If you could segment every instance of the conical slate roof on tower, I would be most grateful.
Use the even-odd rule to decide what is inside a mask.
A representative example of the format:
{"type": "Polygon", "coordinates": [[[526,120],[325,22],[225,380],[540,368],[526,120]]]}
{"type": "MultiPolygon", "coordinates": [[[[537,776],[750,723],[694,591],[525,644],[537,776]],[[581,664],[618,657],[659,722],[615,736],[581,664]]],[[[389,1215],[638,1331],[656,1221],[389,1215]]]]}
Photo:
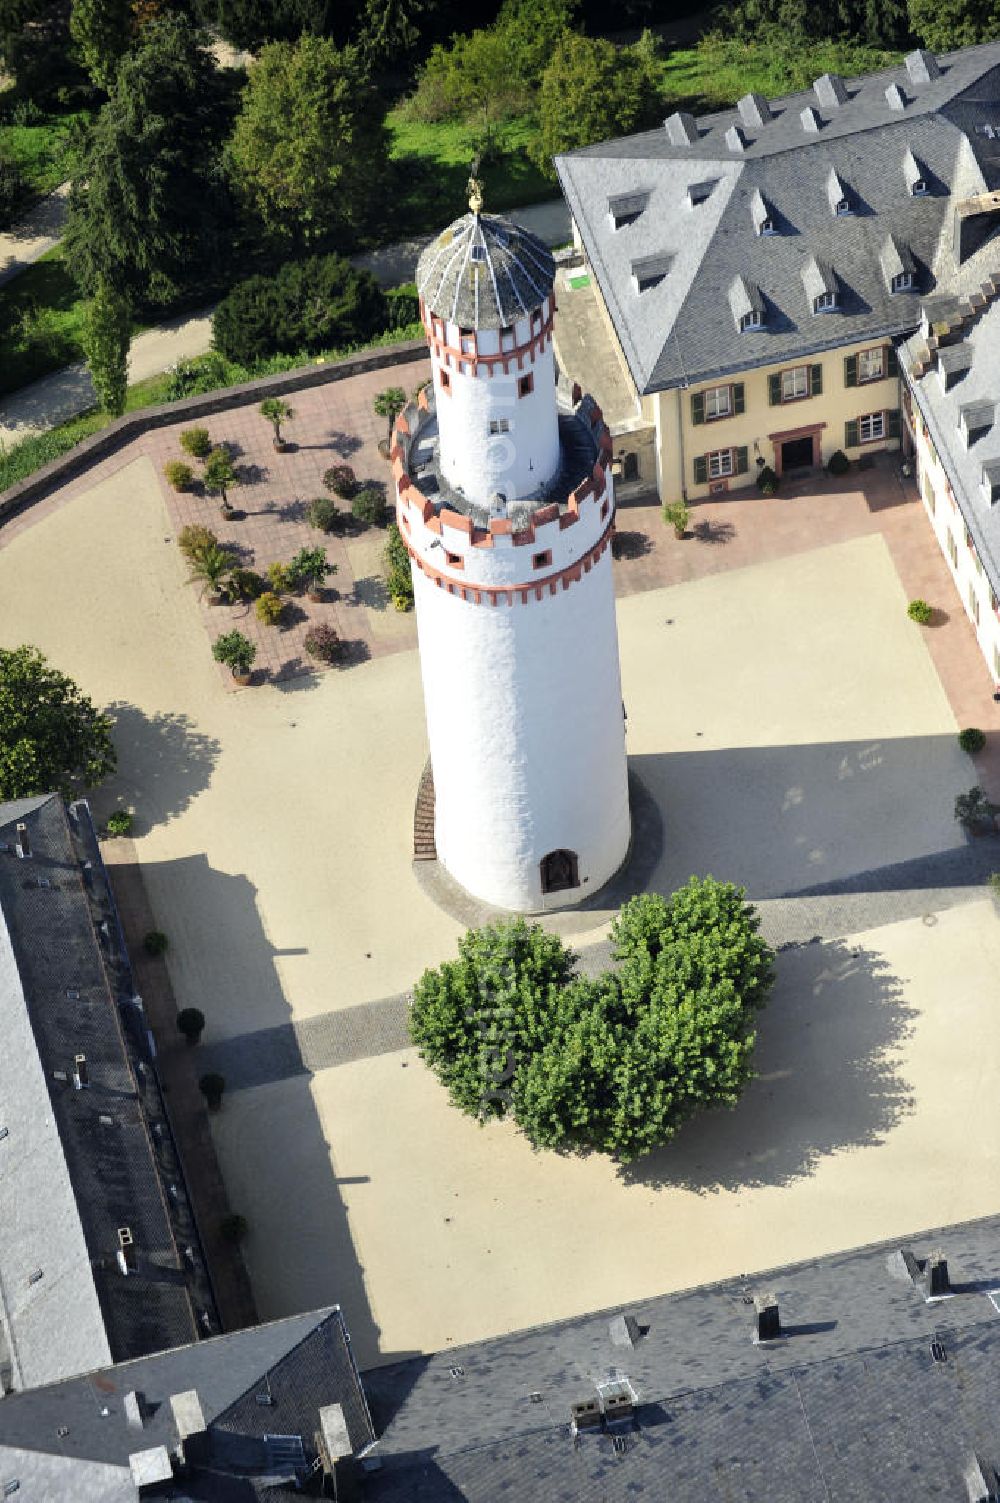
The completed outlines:
{"type": "Polygon", "coordinates": [[[554,287],[555,263],[551,252],[537,236],[503,217],[470,212],[457,219],[432,241],[419,258],[416,277],[418,289],[428,311],[447,321],[472,329],[505,328],[539,308],[554,287]]]}

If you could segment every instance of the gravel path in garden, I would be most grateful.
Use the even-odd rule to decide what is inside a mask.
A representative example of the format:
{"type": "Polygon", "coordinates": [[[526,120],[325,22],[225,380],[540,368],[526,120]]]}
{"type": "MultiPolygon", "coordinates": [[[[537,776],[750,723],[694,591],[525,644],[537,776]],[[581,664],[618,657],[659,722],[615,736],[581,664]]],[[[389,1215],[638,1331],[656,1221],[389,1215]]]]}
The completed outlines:
{"type": "Polygon", "coordinates": [[[36,202],[22,221],[0,235],[0,285],[10,280],[59,243],[65,223],[70,185],[66,181],[52,192],[36,202]]]}

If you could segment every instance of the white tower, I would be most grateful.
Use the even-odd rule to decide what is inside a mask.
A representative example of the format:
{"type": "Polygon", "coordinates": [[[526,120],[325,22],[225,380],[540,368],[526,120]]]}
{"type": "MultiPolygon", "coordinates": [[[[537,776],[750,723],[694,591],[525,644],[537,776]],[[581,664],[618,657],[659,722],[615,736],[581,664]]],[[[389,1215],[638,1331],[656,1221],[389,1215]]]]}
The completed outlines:
{"type": "Polygon", "coordinates": [[[433,385],[397,419],[393,452],[398,525],[411,557],[435,801],[435,840],[439,862],[473,896],[507,910],[531,912],[576,903],[606,883],[627,857],[630,835],[624,726],[610,548],[615,513],[609,435],[597,406],[574,387],[575,407],[558,406],[552,345],[555,264],[539,239],[506,220],[476,212],[451,224],[422,254],[416,275],[433,370],[433,385]]]}

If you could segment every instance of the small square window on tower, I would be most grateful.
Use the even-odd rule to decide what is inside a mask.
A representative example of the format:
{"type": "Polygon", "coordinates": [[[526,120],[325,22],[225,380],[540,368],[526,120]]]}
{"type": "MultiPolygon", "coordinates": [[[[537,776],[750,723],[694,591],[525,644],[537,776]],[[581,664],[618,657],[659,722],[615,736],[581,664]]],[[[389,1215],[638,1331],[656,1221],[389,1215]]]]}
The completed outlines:
{"type": "Polygon", "coordinates": [[[537,570],[550,566],[552,562],[552,554],[551,550],[544,550],[533,555],[533,568],[537,570]]]}
{"type": "Polygon", "coordinates": [[[510,429],[510,423],[508,418],[497,418],[495,419],[490,419],[488,431],[490,436],[509,433],[510,429]]]}
{"type": "Polygon", "coordinates": [[[444,369],[439,371],[440,385],[443,391],[451,392],[451,387],[450,372],[444,369]]]}
{"type": "Polygon", "coordinates": [[[533,373],[528,373],[518,379],[518,394],[519,398],[526,397],[534,390],[533,373]]]}

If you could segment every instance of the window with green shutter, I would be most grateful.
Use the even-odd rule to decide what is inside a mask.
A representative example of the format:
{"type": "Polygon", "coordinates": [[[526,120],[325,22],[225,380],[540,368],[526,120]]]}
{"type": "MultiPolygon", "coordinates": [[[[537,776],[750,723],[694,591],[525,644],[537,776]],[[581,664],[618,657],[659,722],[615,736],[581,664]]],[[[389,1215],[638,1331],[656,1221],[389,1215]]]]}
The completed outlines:
{"type": "Polygon", "coordinates": [[[704,394],[701,392],[694,392],[691,396],[691,415],[692,423],[696,425],[703,424],[705,419],[704,406],[704,394]]]}
{"type": "Polygon", "coordinates": [[[858,363],[856,355],[849,355],[844,358],[844,381],[845,387],[853,387],[858,385],[858,363]]]}
{"type": "Polygon", "coordinates": [[[733,409],[734,415],[742,415],[745,411],[745,387],[743,383],[734,383],[732,388],[733,402],[733,409]]]}
{"type": "Polygon", "coordinates": [[[813,364],[810,368],[810,396],[816,396],[822,394],[822,365],[818,364],[813,364]]]}
{"type": "Polygon", "coordinates": [[[901,429],[902,415],[899,409],[886,411],[886,431],[888,439],[898,439],[901,435],[901,429]]]}
{"type": "Polygon", "coordinates": [[[769,405],[780,405],[782,400],[782,387],[780,374],[771,374],[768,379],[769,389],[769,405]]]}
{"type": "Polygon", "coordinates": [[[845,448],[859,447],[859,422],[856,418],[855,420],[848,420],[845,424],[845,448]]]}
{"type": "Polygon", "coordinates": [[[748,469],[748,447],[735,447],[733,451],[734,463],[734,473],[738,475],[747,473],[748,469]]]}
{"type": "Polygon", "coordinates": [[[887,377],[896,377],[899,373],[898,355],[894,346],[890,344],[885,347],[885,373],[887,377]]]}
{"type": "Polygon", "coordinates": [[[694,459],[694,480],[696,484],[703,484],[707,483],[708,476],[707,459],[705,456],[696,456],[694,459]]]}

